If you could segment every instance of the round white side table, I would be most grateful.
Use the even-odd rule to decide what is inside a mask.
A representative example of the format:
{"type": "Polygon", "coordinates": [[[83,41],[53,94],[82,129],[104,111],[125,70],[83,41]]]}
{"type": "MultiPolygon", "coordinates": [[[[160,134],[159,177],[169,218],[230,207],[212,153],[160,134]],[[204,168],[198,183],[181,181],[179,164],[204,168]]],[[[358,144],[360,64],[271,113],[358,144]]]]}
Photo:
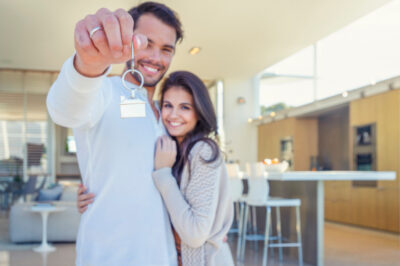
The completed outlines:
{"type": "Polygon", "coordinates": [[[34,251],[39,252],[49,252],[54,251],[57,249],[55,247],[47,243],[47,225],[48,217],[50,213],[63,211],[66,209],[62,207],[53,206],[49,205],[50,206],[43,205],[45,206],[32,206],[29,210],[33,212],[40,213],[42,218],[42,242],[40,246],[33,249],[34,251]]]}

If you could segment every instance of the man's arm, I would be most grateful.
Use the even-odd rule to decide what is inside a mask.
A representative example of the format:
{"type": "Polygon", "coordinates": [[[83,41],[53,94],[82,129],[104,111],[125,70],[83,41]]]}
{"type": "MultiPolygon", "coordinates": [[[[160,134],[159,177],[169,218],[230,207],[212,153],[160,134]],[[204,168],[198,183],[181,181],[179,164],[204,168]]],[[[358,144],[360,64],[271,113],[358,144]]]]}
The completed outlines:
{"type": "Polygon", "coordinates": [[[104,75],[94,78],[88,78],[78,73],[73,66],[74,57],[71,57],[65,62],[57,79],[50,89],[46,101],[49,114],[55,123],[65,127],[75,128],[87,125],[93,125],[101,116],[106,105],[106,99],[107,87],[110,86],[104,75]]]}
{"type": "Polygon", "coordinates": [[[74,39],[76,55],[65,63],[58,78],[51,88],[47,100],[47,104],[50,115],[55,122],[63,126],[75,128],[85,125],[91,125],[98,121],[106,104],[108,83],[105,77],[106,73],[111,64],[119,63],[123,63],[130,59],[133,34],[133,20],[129,13],[122,9],[112,12],[107,9],[103,8],[93,14],[87,16],[76,24],[74,35],[74,39]],[[90,32],[97,27],[101,29],[96,31],[90,37],[90,32]]]}

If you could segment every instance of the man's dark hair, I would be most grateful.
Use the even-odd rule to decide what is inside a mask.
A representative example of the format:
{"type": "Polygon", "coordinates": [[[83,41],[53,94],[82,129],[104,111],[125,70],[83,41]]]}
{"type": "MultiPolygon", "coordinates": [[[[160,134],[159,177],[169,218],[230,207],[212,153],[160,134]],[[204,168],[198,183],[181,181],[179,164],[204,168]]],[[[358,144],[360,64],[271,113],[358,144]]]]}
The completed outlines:
{"type": "Polygon", "coordinates": [[[175,29],[176,33],[176,42],[183,40],[183,31],[182,26],[177,14],[171,9],[165,5],[160,3],[152,2],[145,2],[133,8],[128,11],[132,17],[135,23],[134,28],[137,26],[137,22],[141,15],[146,14],[151,14],[153,15],[164,23],[170,26],[175,29]]]}

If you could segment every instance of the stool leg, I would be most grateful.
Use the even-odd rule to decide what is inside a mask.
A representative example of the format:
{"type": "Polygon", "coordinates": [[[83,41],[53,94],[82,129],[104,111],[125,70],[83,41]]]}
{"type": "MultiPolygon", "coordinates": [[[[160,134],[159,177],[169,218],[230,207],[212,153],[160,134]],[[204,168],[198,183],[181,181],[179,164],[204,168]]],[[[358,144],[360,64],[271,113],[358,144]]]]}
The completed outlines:
{"type": "MultiPolygon", "coordinates": [[[[270,254],[271,259],[274,259],[275,254],[274,249],[275,248],[271,247],[269,248],[270,254]]],[[[269,231],[269,236],[271,239],[272,240],[271,236],[272,238],[273,234],[273,227],[271,223],[270,230],[269,231]]],[[[271,222],[272,223],[272,215],[271,217],[271,222]]],[[[271,211],[272,213],[272,209],[271,207],[271,211]]]]}
{"type": "Polygon", "coordinates": [[[236,256],[238,261],[240,260],[241,249],[242,241],[242,237],[244,229],[243,225],[244,221],[244,207],[245,203],[241,202],[239,202],[240,209],[239,213],[239,217],[238,234],[238,239],[236,256]]]}
{"type": "MultiPolygon", "coordinates": [[[[281,222],[280,207],[276,207],[277,226],[277,231],[278,243],[281,244],[282,244],[282,239],[281,226],[281,222]]],[[[279,250],[279,258],[281,262],[283,259],[282,247],[280,245],[279,250]]]]}
{"type": "Polygon", "coordinates": [[[297,240],[299,244],[298,251],[299,266],[303,266],[303,261],[302,246],[301,229],[300,211],[300,207],[298,205],[296,208],[296,224],[297,240]]]}
{"type": "Polygon", "coordinates": [[[270,232],[271,216],[271,209],[270,207],[266,207],[266,221],[265,230],[264,249],[263,260],[262,265],[265,266],[267,265],[268,257],[269,236],[270,232]]]}
{"type": "Polygon", "coordinates": [[[236,224],[237,228],[239,227],[240,217],[240,202],[236,202],[234,203],[235,207],[235,212],[236,224]]]}
{"type": "Polygon", "coordinates": [[[257,222],[256,218],[257,220],[256,213],[256,208],[254,205],[252,208],[252,219],[253,233],[256,234],[257,234],[257,222]]]}
{"type": "Polygon", "coordinates": [[[246,239],[247,230],[247,226],[248,216],[249,208],[250,208],[248,204],[245,204],[244,211],[244,220],[243,218],[244,224],[243,222],[242,239],[241,244],[240,257],[241,261],[243,261],[244,263],[245,257],[246,239]]]}
{"type": "MultiPolygon", "coordinates": [[[[252,208],[252,228],[253,226],[252,230],[255,237],[256,239],[257,237],[257,232],[258,234],[257,225],[257,221],[256,208],[254,205],[252,208]]],[[[255,250],[258,254],[258,241],[256,240],[254,242],[255,246],[255,250]]]]}

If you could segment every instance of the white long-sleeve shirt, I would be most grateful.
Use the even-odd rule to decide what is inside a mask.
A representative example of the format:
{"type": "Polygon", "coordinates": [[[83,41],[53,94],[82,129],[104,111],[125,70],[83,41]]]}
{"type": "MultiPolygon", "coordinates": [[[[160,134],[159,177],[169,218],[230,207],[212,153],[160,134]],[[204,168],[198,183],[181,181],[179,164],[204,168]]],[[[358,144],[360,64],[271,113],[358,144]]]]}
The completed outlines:
{"type": "Polygon", "coordinates": [[[47,108],[54,122],[65,127],[73,128],[77,147],[77,155],[83,182],[90,192],[95,194],[95,199],[82,216],[76,246],[77,255],[76,266],[127,266],[131,265],[150,266],[162,266],[177,265],[176,250],[168,216],[161,197],[152,180],[154,149],[157,137],[165,133],[162,123],[156,119],[145,93],[136,93],[137,96],[146,102],[146,118],[120,118],[120,96],[129,97],[129,92],[122,86],[120,77],[108,78],[104,75],[97,78],[88,78],[78,74],[73,65],[73,56],[65,62],[58,78],[52,86],[47,97],[47,108]]]}

